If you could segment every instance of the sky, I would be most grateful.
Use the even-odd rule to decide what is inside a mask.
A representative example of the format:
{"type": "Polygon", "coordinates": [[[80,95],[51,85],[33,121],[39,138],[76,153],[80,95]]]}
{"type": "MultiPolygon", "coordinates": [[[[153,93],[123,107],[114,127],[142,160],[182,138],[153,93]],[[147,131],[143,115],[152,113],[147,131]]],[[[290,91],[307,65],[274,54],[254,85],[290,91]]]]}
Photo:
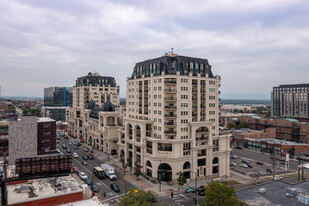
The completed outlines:
{"type": "Polygon", "coordinates": [[[0,84],[2,91],[2,96],[20,96],[43,97],[43,88],[54,86],[73,86],[77,78],[86,75],[90,72],[98,72],[103,76],[113,76],[120,87],[121,97],[125,97],[126,87],[126,78],[131,76],[135,63],[160,56],[174,48],[174,52],[180,55],[203,58],[207,59],[212,66],[213,73],[221,76],[221,97],[232,99],[270,99],[270,93],[273,87],[282,84],[308,83],[309,71],[309,0],[168,0],[158,0],[154,1],[140,0],[86,0],[54,0],[50,1],[34,0],[0,0],[0,84]]]}

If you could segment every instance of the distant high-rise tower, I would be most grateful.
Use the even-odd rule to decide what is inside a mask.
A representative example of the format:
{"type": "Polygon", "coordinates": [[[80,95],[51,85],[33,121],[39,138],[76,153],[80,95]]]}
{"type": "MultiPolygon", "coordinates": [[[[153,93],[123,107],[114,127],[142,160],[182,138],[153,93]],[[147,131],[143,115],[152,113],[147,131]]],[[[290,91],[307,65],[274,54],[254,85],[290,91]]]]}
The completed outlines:
{"type": "Polygon", "coordinates": [[[279,117],[303,118],[309,118],[309,84],[293,84],[289,85],[279,85],[279,87],[273,87],[273,90],[271,94],[271,108],[272,116],[279,117]]]}
{"type": "Polygon", "coordinates": [[[70,106],[68,107],[72,106],[72,87],[50,87],[44,89],[44,106],[63,107],[70,106]]]}

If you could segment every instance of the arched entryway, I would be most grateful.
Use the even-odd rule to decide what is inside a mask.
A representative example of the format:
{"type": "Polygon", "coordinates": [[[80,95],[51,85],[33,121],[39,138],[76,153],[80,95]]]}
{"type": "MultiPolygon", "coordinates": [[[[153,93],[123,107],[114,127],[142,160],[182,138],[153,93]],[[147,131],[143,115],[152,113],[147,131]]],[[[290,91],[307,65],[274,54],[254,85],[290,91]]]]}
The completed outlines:
{"type": "Polygon", "coordinates": [[[218,174],[219,168],[219,161],[218,157],[216,157],[214,158],[212,164],[213,162],[213,174],[218,174]]]}
{"type": "Polygon", "coordinates": [[[190,178],[190,164],[191,166],[190,161],[189,163],[188,161],[184,163],[183,168],[183,173],[186,178],[190,178]]]}
{"type": "Polygon", "coordinates": [[[158,178],[162,180],[163,181],[172,181],[172,169],[170,165],[166,163],[163,163],[159,165],[158,170],[158,178]]]}
{"type": "Polygon", "coordinates": [[[133,131],[132,125],[130,124],[128,124],[128,131],[129,139],[132,139],[133,131]]]}

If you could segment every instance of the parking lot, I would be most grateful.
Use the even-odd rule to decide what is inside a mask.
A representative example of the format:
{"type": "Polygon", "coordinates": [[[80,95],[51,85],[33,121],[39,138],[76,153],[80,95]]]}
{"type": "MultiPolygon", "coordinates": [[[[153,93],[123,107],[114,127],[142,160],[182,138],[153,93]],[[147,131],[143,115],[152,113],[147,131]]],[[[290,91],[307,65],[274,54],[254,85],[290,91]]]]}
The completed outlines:
{"type": "MultiPolygon", "coordinates": [[[[256,162],[258,161],[249,158],[241,157],[237,155],[231,155],[230,160],[231,163],[236,163],[236,165],[235,166],[231,166],[231,169],[233,169],[239,172],[249,176],[264,175],[272,175],[273,165],[265,162],[259,161],[262,163],[258,164],[256,162]],[[248,161],[248,162],[251,167],[246,167],[247,163],[246,165],[243,161],[248,161]]],[[[281,173],[285,172],[285,165],[280,162],[279,162],[275,164],[275,174],[277,173],[281,173]]]]}

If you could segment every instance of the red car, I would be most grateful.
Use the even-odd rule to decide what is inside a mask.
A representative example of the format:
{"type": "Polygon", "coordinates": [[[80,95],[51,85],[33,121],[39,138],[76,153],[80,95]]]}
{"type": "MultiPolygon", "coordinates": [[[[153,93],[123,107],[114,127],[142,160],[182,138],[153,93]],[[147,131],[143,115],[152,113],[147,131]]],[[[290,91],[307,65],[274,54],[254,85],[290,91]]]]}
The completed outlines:
{"type": "Polygon", "coordinates": [[[75,165],[73,168],[73,172],[78,172],[79,170],[75,165]]]}

